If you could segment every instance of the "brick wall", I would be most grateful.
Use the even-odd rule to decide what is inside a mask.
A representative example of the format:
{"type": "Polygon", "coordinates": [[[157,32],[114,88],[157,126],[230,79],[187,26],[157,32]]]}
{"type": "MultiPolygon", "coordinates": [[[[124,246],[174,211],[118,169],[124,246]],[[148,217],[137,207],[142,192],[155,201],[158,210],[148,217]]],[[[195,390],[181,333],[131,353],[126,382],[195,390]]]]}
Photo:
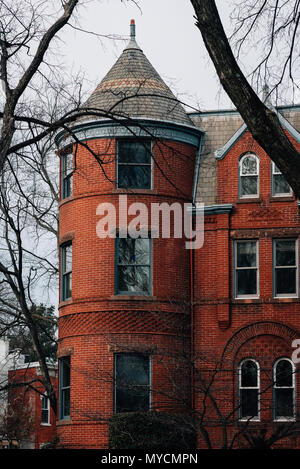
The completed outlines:
{"type": "MultiPolygon", "coordinates": [[[[196,149],[188,145],[167,141],[162,141],[154,145],[153,190],[127,190],[115,188],[115,139],[89,140],[89,145],[106,161],[104,174],[96,160],[84,149],[80,148],[77,153],[73,195],[60,203],[60,244],[72,239],[72,299],[59,303],[59,339],[58,358],[70,354],[71,366],[71,418],[57,422],[60,446],[76,448],[105,448],[108,444],[107,420],[113,414],[114,396],[113,375],[115,354],[129,351],[150,354],[152,358],[152,408],[164,411],[183,411],[183,402],[189,399],[190,386],[189,373],[183,358],[190,349],[188,332],[190,303],[189,252],[185,249],[184,239],[153,239],[153,250],[152,294],[148,296],[115,295],[115,242],[114,238],[98,239],[95,228],[100,217],[96,215],[97,205],[102,202],[112,203],[118,210],[119,195],[127,194],[128,205],[134,202],[143,202],[150,209],[152,203],[175,203],[183,204],[191,200],[196,149]]],[[[128,222],[134,217],[128,217],[128,222]]]]}
{"type": "MultiPolygon", "coordinates": [[[[296,338],[300,338],[299,298],[274,298],[272,287],[272,239],[289,238],[298,239],[300,234],[299,212],[297,202],[293,196],[275,198],[271,196],[271,160],[253,139],[246,131],[221,161],[217,162],[218,186],[217,203],[234,205],[231,213],[205,216],[205,240],[203,248],[195,252],[195,358],[200,357],[196,364],[203,374],[211,375],[217,369],[211,392],[224,416],[233,413],[227,428],[227,435],[229,440],[241,430],[237,415],[237,366],[243,358],[253,358],[259,362],[261,369],[261,387],[265,390],[262,396],[261,421],[248,423],[251,432],[267,428],[268,434],[276,429],[276,424],[272,420],[272,367],[276,359],[283,357],[291,358],[293,350],[292,341],[296,338]],[[233,253],[233,242],[240,239],[259,239],[259,298],[234,298],[233,253]],[[260,159],[260,186],[259,197],[254,199],[238,199],[238,163],[240,156],[248,151],[254,152],[260,159]]],[[[214,432],[212,442],[215,447],[221,447],[224,441],[219,417],[210,402],[208,413],[209,418],[214,420],[219,430],[214,432]]],[[[300,444],[294,436],[284,442],[285,447],[300,444]]],[[[246,440],[241,437],[235,439],[235,446],[245,445],[246,440]]],[[[201,393],[199,393],[197,408],[201,411],[201,393]]],[[[206,447],[205,440],[200,436],[199,446],[206,447]]],[[[290,137],[296,147],[300,150],[300,145],[290,137]]],[[[297,375],[297,385],[299,390],[299,380],[297,375]]],[[[295,253],[299,260],[299,252],[295,253]]]]}

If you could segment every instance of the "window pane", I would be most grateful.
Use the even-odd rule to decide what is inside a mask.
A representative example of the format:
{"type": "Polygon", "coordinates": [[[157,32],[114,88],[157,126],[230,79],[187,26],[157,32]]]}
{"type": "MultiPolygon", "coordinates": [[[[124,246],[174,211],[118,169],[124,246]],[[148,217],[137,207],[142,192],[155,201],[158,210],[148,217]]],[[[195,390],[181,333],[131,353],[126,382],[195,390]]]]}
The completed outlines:
{"type": "Polygon", "coordinates": [[[63,299],[71,298],[72,294],[72,273],[68,273],[63,275],[63,291],[62,293],[63,299]]]}
{"type": "Polygon", "coordinates": [[[137,292],[150,293],[150,266],[119,266],[118,271],[118,290],[121,292],[137,292]]]}
{"type": "Polygon", "coordinates": [[[67,245],[63,246],[63,272],[68,272],[72,270],[72,244],[67,245]]]}
{"type": "Polygon", "coordinates": [[[242,175],[257,175],[258,166],[257,162],[257,158],[253,155],[248,155],[250,156],[245,157],[242,159],[241,172],[242,175]]]}
{"type": "Polygon", "coordinates": [[[284,268],[280,269],[276,269],[275,272],[275,279],[276,289],[275,293],[279,295],[280,294],[296,294],[296,268],[284,268]]]}
{"type": "Polygon", "coordinates": [[[241,373],[241,386],[244,387],[256,387],[258,383],[257,380],[258,376],[256,363],[251,360],[248,360],[242,364],[241,373]]]}
{"type": "Polygon", "coordinates": [[[291,191],[291,190],[290,186],[282,174],[273,174],[274,193],[277,194],[284,194],[288,193],[288,195],[291,191]]]}
{"type": "Polygon", "coordinates": [[[42,409],[42,413],[41,420],[42,423],[48,423],[48,410],[44,409],[42,409]]]}
{"type": "Polygon", "coordinates": [[[70,416],[70,357],[65,357],[60,359],[59,366],[60,366],[59,383],[60,394],[59,395],[60,399],[59,403],[60,413],[59,411],[60,418],[65,418],[70,416]]]}
{"type": "Polygon", "coordinates": [[[139,238],[135,239],[131,238],[119,238],[118,243],[118,264],[150,264],[150,244],[148,238],[139,238]]]}
{"type": "Polygon", "coordinates": [[[282,360],[277,363],[276,368],[276,386],[292,386],[293,384],[293,370],[292,366],[290,362],[286,360],[282,360]]]}
{"type": "Polygon", "coordinates": [[[62,362],[62,379],[61,383],[62,387],[69,387],[70,385],[70,363],[69,359],[63,359],[62,362]]]}
{"type": "Polygon", "coordinates": [[[295,266],[296,264],[295,249],[295,241],[293,240],[285,240],[281,241],[276,241],[276,266],[295,266]]]}
{"type": "Polygon", "coordinates": [[[118,161],[121,163],[149,163],[150,165],[151,159],[151,141],[136,142],[138,141],[121,141],[121,139],[118,143],[118,161]]]}
{"type": "Polygon", "coordinates": [[[276,418],[281,417],[293,417],[294,415],[293,402],[293,389],[288,389],[282,388],[284,389],[275,389],[275,416],[276,418]]]}
{"type": "Polygon", "coordinates": [[[246,242],[238,242],[237,245],[237,267],[256,267],[256,242],[254,241],[248,241],[246,242]]]}
{"type": "Polygon", "coordinates": [[[151,166],[149,165],[144,166],[126,165],[118,165],[118,188],[134,188],[151,189],[151,166]]]}
{"type": "Polygon", "coordinates": [[[257,294],[257,273],[256,269],[246,270],[248,269],[244,270],[237,270],[236,274],[237,278],[237,295],[253,295],[257,294]]]}
{"type": "Polygon", "coordinates": [[[73,171],[73,155],[71,152],[63,157],[63,170],[64,176],[68,175],[69,174],[73,171]]]}
{"type": "Polygon", "coordinates": [[[72,195],[73,187],[73,177],[71,176],[69,176],[65,178],[63,182],[63,197],[65,198],[71,195],[72,195]]]}
{"type": "Polygon", "coordinates": [[[118,383],[127,385],[131,384],[148,385],[149,383],[149,356],[130,354],[121,354],[117,356],[117,375],[118,383]]]}
{"type": "Polygon", "coordinates": [[[240,178],[241,190],[241,195],[253,195],[257,194],[258,190],[258,177],[256,176],[244,176],[240,178]]]}
{"type": "Polygon", "coordinates": [[[69,388],[62,391],[63,409],[62,408],[63,415],[61,416],[66,417],[70,416],[70,388],[69,388]]]}
{"type": "Polygon", "coordinates": [[[150,382],[149,371],[149,356],[129,354],[116,355],[116,412],[134,411],[143,410],[149,410],[149,386],[150,382]]]}
{"type": "Polygon", "coordinates": [[[258,416],[258,390],[256,389],[243,389],[241,390],[240,391],[240,415],[242,418],[245,417],[254,417],[258,416]]]}

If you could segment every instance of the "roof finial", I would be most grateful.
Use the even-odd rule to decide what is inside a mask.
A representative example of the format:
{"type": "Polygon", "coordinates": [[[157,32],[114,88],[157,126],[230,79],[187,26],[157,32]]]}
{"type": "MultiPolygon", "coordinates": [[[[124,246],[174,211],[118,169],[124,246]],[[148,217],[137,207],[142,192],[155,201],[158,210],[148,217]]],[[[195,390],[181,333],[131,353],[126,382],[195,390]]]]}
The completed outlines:
{"type": "Polygon", "coordinates": [[[135,34],[136,36],[135,29],[135,21],[133,18],[130,23],[130,35],[131,39],[135,40],[135,34]]]}
{"type": "Polygon", "coordinates": [[[136,30],[135,21],[133,18],[130,22],[130,40],[127,46],[124,50],[132,49],[136,49],[141,50],[137,43],[136,42],[135,38],[136,34],[136,30]]]}

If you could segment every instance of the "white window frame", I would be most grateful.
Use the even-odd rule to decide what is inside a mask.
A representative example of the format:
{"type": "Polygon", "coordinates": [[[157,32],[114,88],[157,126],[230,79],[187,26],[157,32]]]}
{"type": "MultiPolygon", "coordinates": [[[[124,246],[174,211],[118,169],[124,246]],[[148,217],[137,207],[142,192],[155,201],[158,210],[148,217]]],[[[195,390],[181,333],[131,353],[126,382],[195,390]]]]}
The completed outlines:
{"type": "Polygon", "coordinates": [[[282,358],[277,359],[273,366],[273,395],[272,399],[273,417],[273,421],[278,422],[292,422],[296,420],[296,369],[295,365],[291,359],[284,357],[280,357],[282,358]],[[293,389],[293,417],[284,416],[280,417],[275,417],[275,413],[276,397],[275,398],[276,389],[293,389]],[[277,366],[280,361],[286,361],[290,363],[292,367],[292,386],[276,386],[276,376],[277,366]]]}
{"type": "Polygon", "coordinates": [[[249,198],[259,198],[260,190],[260,162],[259,158],[256,154],[251,152],[248,152],[241,157],[240,156],[238,167],[238,188],[239,198],[243,199],[244,198],[248,199],[249,198]],[[242,178],[248,177],[252,177],[254,176],[258,177],[257,178],[257,192],[254,194],[242,194],[242,186],[241,182],[242,178]],[[255,157],[257,164],[257,169],[256,174],[252,174],[244,175],[242,173],[242,165],[244,160],[250,156],[255,157]]]}
{"type": "Polygon", "coordinates": [[[273,240],[272,245],[273,255],[272,270],[273,298],[298,298],[299,294],[299,248],[298,239],[294,238],[277,238],[273,240]],[[276,294],[276,277],[275,273],[276,269],[294,268],[295,268],[296,272],[296,292],[292,294],[284,293],[276,294]],[[276,241],[295,241],[295,262],[296,262],[295,266],[276,266],[276,241]]]}
{"type": "Polygon", "coordinates": [[[48,397],[41,395],[41,425],[48,426],[50,426],[50,401],[48,397]],[[42,419],[42,411],[47,411],[47,415],[48,417],[47,422],[43,422],[42,419]],[[43,403],[45,399],[46,400],[47,406],[47,408],[43,407],[43,403]]]}
{"type": "Polygon", "coordinates": [[[276,174],[277,175],[282,175],[282,172],[277,168],[276,164],[272,161],[271,162],[271,193],[272,197],[289,197],[291,196],[293,192],[291,186],[288,187],[290,187],[290,191],[288,192],[280,193],[276,193],[275,190],[275,183],[274,183],[276,174]]]}
{"type": "Polygon", "coordinates": [[[260,293],[259,284],[259,278],[260,280],[259,273],[259,240],[255,239],[240,239],[238,240],[234,240],[234,293],[234,297],[237,299],[259,298],[260,293]],[[238,244],[245,242],[256,242],[256,267],[237,267],[237,248],[238,244]],[[257,289],[256,294],[248,294],[244,295],[242,294],[238,294],[237,287],[237,272],[240,270],[251,270],[256,270],[256,285],[257,289]]]}
{"type": "Polygon", "coordinates": [[[260,421],[261,419],[261,411],[260,388],[260,366],[258,361],[252,358],[244,358],[240,363],[238,367],[238,411],[239,421],[260,421]],[[257,416],[253,416],[241,417],[240,413],[242,408],[241,405],[241,395],[240,391],[242,390],[246,390],[248,389],[257,389],[257,398],[258,402],[257,404],[258,414],[257,416]],[[248,361],[251,361],[255,363],[257,370],[257,386],[255,387],[251,387],[247,386],[247,387],[241,385],[242,381],[242,368],[243,364],[248,361]]]}

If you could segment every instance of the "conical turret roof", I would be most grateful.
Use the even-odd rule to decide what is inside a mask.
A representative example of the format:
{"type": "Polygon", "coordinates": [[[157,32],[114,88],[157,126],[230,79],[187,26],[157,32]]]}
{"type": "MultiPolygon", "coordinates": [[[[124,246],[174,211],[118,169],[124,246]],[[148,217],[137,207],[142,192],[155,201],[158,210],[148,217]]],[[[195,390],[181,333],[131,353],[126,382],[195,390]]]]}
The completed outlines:
{"type": "Polygon", "coordinates": [[[131,36],[130,41],[117,61],[100,83],[85,104],[84,107],[95,108],[104,111],[115,113],[118,117],[131,118],[141,118],[165,121],[192,126],[194,125],[182,106],[177,100],[172,92],[159,75],[136,42],[135,37],[135,24],[133,19],[131,22],[131,36]]]}

